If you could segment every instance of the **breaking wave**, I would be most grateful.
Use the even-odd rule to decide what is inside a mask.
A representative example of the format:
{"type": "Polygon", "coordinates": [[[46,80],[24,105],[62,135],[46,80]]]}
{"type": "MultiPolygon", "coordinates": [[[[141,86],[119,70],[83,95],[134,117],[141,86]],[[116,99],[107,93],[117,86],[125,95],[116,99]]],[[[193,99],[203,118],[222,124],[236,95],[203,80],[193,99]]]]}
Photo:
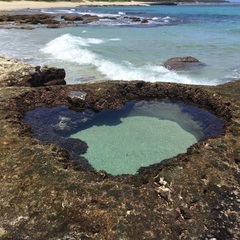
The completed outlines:
{"type": "MultiPolygon", "coordinates": [[[[162,82],[173,82],[189,84],[198,84],[200,81],[195,81],[186,76],[180,75],[175,72],[170,71],[160,65],[151,65],[147,64],[142,66],[137,66],[132,63],[130,63],[127,59],[123,62],[113,62],[112,60],[94,52],[91,48],[91,46],[97,44],[99,45],[108,41],[116,41],[116,39],[108,39],[106,40],[94,38],[85,38],[69,34],[65,34],[46,44],[41,50],[44,54],[49,54],[55,59],[68,62],[76,63],[82,66],[90,66],[95,68],[98,73],[99,73],[107,79],[112,80],[141,80],[153,82],[161,81],[162,82]]],[[[121,41],[118,38],[117,41],[121,41]]]]}

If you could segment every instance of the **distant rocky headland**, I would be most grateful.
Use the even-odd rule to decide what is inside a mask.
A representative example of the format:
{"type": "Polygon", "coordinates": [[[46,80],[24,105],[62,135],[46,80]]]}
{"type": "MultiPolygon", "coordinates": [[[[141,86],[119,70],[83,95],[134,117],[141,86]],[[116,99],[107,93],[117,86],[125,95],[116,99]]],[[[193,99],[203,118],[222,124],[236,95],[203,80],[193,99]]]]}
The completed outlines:
{"type": "Polygon", "coordinates": [[[0,192],[0,239],[103,239],[239,239],[239,200],[240,128],[240,80],[216,86],[198,86],[170,83],[135,81],[109,81],[72,85],[66,85],[64,69],[59,69],[46,66],[35,66],[4,56],[0,56],[0,135],[1,139],[0,150],[0,167],[1,171],[0,192]],[[132,100],[152,100],[154,99],[181,102],[203,108],[213,113],[225,122],[225,128],[222,136],[201,141],[190,147],[187,152],[155,165],[143,168],[135,175],[112,176],[103,171],[86,170],[79,166],[69,152],[55,144],[45,144],[32,137],[32,128],[22,121],[27,111],[40,107],[52,108],[58,106],[66,106],[75,111],[90,109],[97,111],[105,109],[115,109],[132,100]]]}

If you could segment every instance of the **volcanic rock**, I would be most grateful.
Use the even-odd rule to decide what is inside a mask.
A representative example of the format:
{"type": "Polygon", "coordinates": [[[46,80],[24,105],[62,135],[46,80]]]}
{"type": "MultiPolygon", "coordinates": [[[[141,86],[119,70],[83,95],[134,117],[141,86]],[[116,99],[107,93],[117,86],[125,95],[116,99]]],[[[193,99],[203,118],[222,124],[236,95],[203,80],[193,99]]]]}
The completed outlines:
{"type": "Polygon", "coordinates": [[[148,20],[146,19],[145,19],[141,20],[141,22],[142,24],[147,23],[148,23],[148,20]]]}
{"type": "Polygon", "coordinates": [[[86,14],[84,15],[83,16],[83,24],[87,24],[92,22],[99,21],[101,18],[99,16],[95,15],[86,14]]]}
{"type": "Polygon", "coordinates": [[[205,64],[201,62],[197,59],[193,57],[189,56],[185,56],[187,57],[176,57],[168,59],[164,64],[164,67],[170,70],[177,70],[175,71],[184,70],[190,70],[203,67],[205,66],[205,64]]]}
{"type": "Polygon", "coordinates": [[[52,67],[42,66],[43,67],[37,66],[38,67],[16,60],[15,60],[5,56],[0,56],[0,86],[24,86],[37,87],[47,85],[62,85],[66,84],[65,79],[64,81],[65,75],[65,70],[52,67]]]}
{"type": "Polygon", "coordinates": [[[3,15],[5,14],[1,15],[0,16],[0,22],[12,22],[24,24],[28,23],[29,24],[51,24],[59,22],[55,20],[54,21],[55,16],[47,14],[19,14],[15,15],[9,14],[3,15]]]}
{"type": "Polygon", "coordinates": [[[132,22],[140,22],[142,20],[138,17],[130,17],[128,18],[132,20],[132,22]]]}
{"type": "Polygon", "coordinates": [[[78,21],[83,21],[84,18],[81,16],[76,16],[68,15],[64,15],[60,17],[62,18],[60,19],[63,19],[67,21],[73,21],[71,22],[78,21]]]}
{"type": "MultiPolygon", "coordinates": [[[[79,15],[75,15],[41,14],[4,14],[4,13],[0,15],[0,23],[1,28],[5,28],[7,29],[11,28],[18,29],[31,29],[39,27],[55,28],[71,26],[78,26],[83,24],[87,24],[98,21],[103,19],[115,21],[119,18],[111,16],[103,16],[101,17],[96,15],[86,14],[79,15]]],[[[124,18],[130,19],[133,22],[148,23],[148,19],[142,19],[134,16],[130,17],[125,16],[124,18]]]]}

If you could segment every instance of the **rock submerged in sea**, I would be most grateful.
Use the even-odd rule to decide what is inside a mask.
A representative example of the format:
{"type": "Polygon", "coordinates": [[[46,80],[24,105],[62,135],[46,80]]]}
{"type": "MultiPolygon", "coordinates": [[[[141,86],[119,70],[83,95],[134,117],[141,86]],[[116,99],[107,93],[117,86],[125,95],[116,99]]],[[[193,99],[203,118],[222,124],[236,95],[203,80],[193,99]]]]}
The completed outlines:
{"type": "Polygon", "coordinates": [[[189,56],[185,56],[187,57],[174,57],[169,59],[164,63],[164,67],[170,70],[180,71],[185,70],[192,70],[197,68],[201,68],[207,65],[201,62],[197,59],[193,57],[189,56]]]}

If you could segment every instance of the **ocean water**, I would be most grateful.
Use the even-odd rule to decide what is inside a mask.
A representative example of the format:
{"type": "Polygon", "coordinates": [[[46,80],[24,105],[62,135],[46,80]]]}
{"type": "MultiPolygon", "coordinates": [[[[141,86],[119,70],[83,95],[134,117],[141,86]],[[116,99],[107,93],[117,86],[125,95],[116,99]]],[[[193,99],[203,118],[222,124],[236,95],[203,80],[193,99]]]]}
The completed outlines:
{"type": "Polygon", "coordinates": [[[57,9],[26,10],[30,12],[73,14],[89,14],[103,16],[115,16],[118,21],[104,20],[74,27],[61,28],[57,29],[37,28],[33,30],[0,29],[0,54],[5,54],[33,64],[44,64],[65,68],[67,75],[66,79],[68,84],[101,80],[135,80],[171,82],[193,84],[216,85],[240,78],[240,5],[202,5],[186,6],[181,5],[177,6],[151,6],[117,7],[84,7],[72,9],[63,8],[57,9]],[[190,71],[184,71],[176,72],[167,70],[163,66],[164,61],[175,56],[193,56],[207,65],[203,68],[190,71]],[[126,16],[133,17],[147,18],[149,23],[143,24],[130,21],[126,16]]]}

